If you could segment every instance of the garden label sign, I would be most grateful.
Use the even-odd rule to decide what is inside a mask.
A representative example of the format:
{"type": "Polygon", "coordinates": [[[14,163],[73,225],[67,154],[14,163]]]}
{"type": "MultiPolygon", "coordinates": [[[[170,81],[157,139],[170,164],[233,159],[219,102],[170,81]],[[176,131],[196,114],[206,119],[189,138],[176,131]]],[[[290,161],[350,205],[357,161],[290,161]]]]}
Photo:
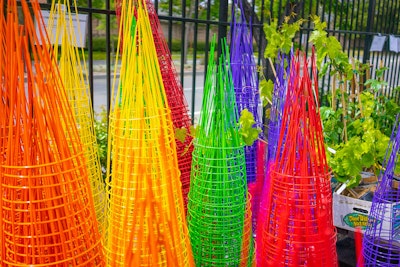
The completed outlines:
{"type": "Polygon", "coordinates": [[[392,35],[390,35],[389,38],[389,50],[393,52],[397,52],[396,53],[400,52],[400,38],[398,38],[392,35]]]}
{"type": "MultiPolygon", "coordinates": [[[[51,44],[56,44],[61,45],[64,32],[58,33],[58,40],[56,40],[57,34],[57,28],[58,20],[64,20],[67,25],[69,31],[71,35],[71,42],[74,43],[76,47],[85,48],[86,44],[88,14],[78,14],[71,12],[69,16],[63,16],[66,12],[60,12],[53,17],[55,18],[50,18],[50,11],[42,10],[41,13],[42,13],[43,21],[49,35],[51,44]],[[50,21],[52,25],[49,25],[50,21]]],[[[39,27],[37,22],[35,20],[35,26],[36,32],[39,36],[39,27]]],[[[63,4],[58,6],[63,10],[66,8],[63,4]]],[[[39,45],[41,45],[41,40],[39,37],[39,45]]]]}
{"type": "Polygon", "coordinates": [[[349,226],[353,228],[359,227],[363,230],[365,230],[368,224],[368,215],[357,213],[348,213],[343,219],[344,222],[349,226]]]}
{"type": "Polygon", "coordinates": [[[386,36],[374,36],[372,42],[370,49],[371,52],[376,51],[376,52],[380,52],[382,51],[386,40],[386,36]]]}

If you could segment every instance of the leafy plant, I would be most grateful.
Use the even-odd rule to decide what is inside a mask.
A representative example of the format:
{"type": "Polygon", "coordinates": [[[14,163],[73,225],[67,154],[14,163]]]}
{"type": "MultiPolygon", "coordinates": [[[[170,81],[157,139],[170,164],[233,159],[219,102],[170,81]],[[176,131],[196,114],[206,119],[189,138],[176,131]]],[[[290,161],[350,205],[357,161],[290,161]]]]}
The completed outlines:
{"type": "Polygon", "coordinates": [[[251,146],[254,142],[254,141],[258,139],[259,134],[261,133],[261,129],[257,127],[254,127],[256,123],[253,114],[246,109],[241,110],[241,117],[240,115],[239,122],[240,126],[239,133],[241,135],[244,142],[247,146],[251,146]]]}
{"type": "Polygon", "coordinates": [[[103,179],[107,178],[106,177],[107,160],[108,148],[108,125],[107,112],[106,108],[102,105],[100,112],[95,114],[94,124],[94,128],[96,137],[98,152],[100,160],[101,170],[102,168],[103,179]]]}
{"type": "Polygon", "coordinates": [[[389,141],[388,136],[396,115],[400,110],[396,103],[382,94],[382,89],[388,84],[382,79],[384,71],[388,68],[377,69],[375,79],[369,79],[364,83],[359,84],[360,77],[368,75],[369,67],[357,61],[352,62],[343,51],[341,45],[335,37],[327,35],[325,22],[321,22],[318,17],[313,17],[315,28],[311,35],[310,40],[314,45],[317,56],[317,65],[320,71],[319,75],[324,76],[329,69],[332,79],[331,94],[329,98],[330,106],[320,108],[321,117],[324,127],[324,136],[326,145],[331,153],[327,153],[328,163],[332,170],[336,180],[346,184],[350,188],[356,186],[361,182],[361,171],[371,171],[378,175],[389,141]]]}
{"type": "MultiPolygon", "coordinates": [[[[343,50],[339,41],[333,36],[329,36],[326,30],[327,24],[323,22],[316,16],[311,16],[314,26],[309,40],[314,45],[317,58],[318,76],[323,77],[329,72],[332,81],[331,92],[327,97],[331,105],[320,107],[320,114],[323,122],[325,143],[328,149],[328,163],[332,170],[336,179],[350,187],[358,185],[361,178],[361,172],[366,170],[378,173],[380,169],[387,147],[392,126],[400,109],[395,101],[385,96],[382,92],[387,83],[383,79],[383,73],[388,68],[382,68],[376,71],[375,80],[369,77],[370,66],[349,58],[343,50]]],[[[285,19],[285,24],[280,27],[274,21],[269,25],[263,26],[267,36],[268,45],[263,56],[269,59],[271,66],[273,65],[273,60],[280,51],[288,54],[292,46],[292,40],[304,21],[298,21],[290,26],[285,19]]],[[[260,84],[260,95],[265,107],[271,101],[273,86],[272,80],[262,80],[260,84]]]]}
{"type": "Polygon", "coordinates": [[[334,173],[335,179],[346,184],[350,188],[358,185],[361,180],[361,172],[365,170],[370,171],[378,175],[384,158],[387,146],[388,146],[389,138],[379,130],[375,128],[374,120],[371,118],[364,120],[357,120],[353,122],[354,131],[358,133],[351,138],[345,143],[344,142],[331,146],[329,150],[335,153],[327,153],[328,162],[334,173]]]}
{"type": "Polygon", "coordinates": [[[264,57],[270,59],[275,58],[279,51],[288,54],[293,46],[293,39],[300,28],[304,21],[303,19],[298,20],[293,23],[289,23],[289,17],[286,17],[284,22],[279,28],[276,20],[272,20],[270,24],[264,24],[264,30],[267,40],[268,45],[267,45],[264,53],[264,57]]]}

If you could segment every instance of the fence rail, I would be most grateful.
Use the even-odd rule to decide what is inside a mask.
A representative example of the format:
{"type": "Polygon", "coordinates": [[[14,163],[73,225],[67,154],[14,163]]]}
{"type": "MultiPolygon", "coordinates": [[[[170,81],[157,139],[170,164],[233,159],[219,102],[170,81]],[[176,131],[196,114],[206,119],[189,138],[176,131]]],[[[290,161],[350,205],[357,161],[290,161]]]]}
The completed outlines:
{"type": "MultiPolygon", "coordinates": [[[[391,97],[399,98],[397,90],[392,90],[400,85],[400,53],[390,52],[388,39],[381,52],[370,52],[373,37],[379,35],[388,37],[391,35],[399,37],[400,33],[400,2],[396,0],[344,0],[340,1],[328,0],[242,0],[247,19],[252,21],[252,25],[256,54],[259,64],[264,70],[264,74],[269,78],[272,74],[266,61],[263,57],[266,41],[262,26],[274,19],[282,23],[284,16],[291,15],[292,21],[302,17],[308,19],[311,15],[318,15],[322,20],[327,22],[327,34],[336,36],[349,56],[362,62],[371,64],[371,74],[374,78],[376,69],[383,65],[389,68],[385,73],[384,78],[388,84],[388,92],[391,97]]],[[[176,42],[179,47],[180,54],[173,57],[182,84],[184,88],[192,118],[196,117],[197,113],[200,109],[202,87],[206,70],[208,55],[208,44],[213,34],[218,34],[218,38],[229,36],[231,9],[229,0],[197,0],[193,1],[169,0],[153,0],[160,21],[164,26],[164,33],[171,50],[176,42]]],[[[113,4],[111,0],[105,0],[104,8],[93,8],[93,2],[98,0],[88,0],[86,5],[81,4],[78,8],[80,12],[89,14],[88,37],[88,48],[89,79],[92,96],[97,93],[98,89],[94,90],[93,47],[93,22],[100,17],[105,23],[104,35],[106,39],[106,57],[105,66],[107,105],[108,110],[111,90],[111,86],[113,57],[110,43],[115,12],[112,8],[113,4]]],[[[310,48],[308,41],[312,28],[311,21],[307,20],[294,40],[297,47],[308,52],[310,48]]],[[[326,104],[325,95],[330,91],[330,76],[328,75],[320,81],[320,89],[321,103],[326,104]]],[[[42,4],[43,9],[50,9],[50,4],[42,4]]]]}

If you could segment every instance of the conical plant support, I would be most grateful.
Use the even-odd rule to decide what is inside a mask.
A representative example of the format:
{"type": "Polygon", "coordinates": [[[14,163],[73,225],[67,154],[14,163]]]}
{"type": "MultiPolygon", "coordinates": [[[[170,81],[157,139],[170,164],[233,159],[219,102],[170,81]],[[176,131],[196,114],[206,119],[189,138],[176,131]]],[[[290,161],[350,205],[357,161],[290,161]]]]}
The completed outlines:
{"type": "MultiPolygon", "coordinates": [[[[146,4],[148,11],[155,45],[164,87],[166,93],[168,104],[171,110],[171,114],[175,131],[185,132],[186,135],[183,141],[176,139],[177,154],[179,169],[181,173],[182,192],[184,201],[185,211],[187,208],[187,195],[189,191],[192,156],[193,147],[192,143],[193,137],[191,131],[191,120],[188,111],[188,106],[184,95],[184,91],[180,82],[165,38],[162,29],[162,28],[152,1],[146,0],[146,4]]],[[[117,0],[116,3],[117,16],[120,17],[121,4],[122,0],[117,0]]]]}
{"type": "Polygon", "coordinates": [[[365,267],[385,266],[400,266],[400,233],[399,229],[400,225],[400,189],[399,187],[400,179],[394,175],[400,149],[400,125],[397,121],[393,129],[391,140],[389,144],[385,161],[372,202],[371,210],[368,219],[368,225],[365,231],[363,241],[363,254],[365,267]]]}
{"type": "Polygon", "coordinates": [[[100,225],[100,230],[104,233],[106,220],[106,196],[104,182],[103,180],[94,128],[94,119],[89,88],[89,84],[85,77],[88,77],[82,48],[77,47],[77,44],[83,42],[82,34],[79,30],[84,26],[80,24],[80,18],[76,8],[77,4],[75,0],[75,10],[71,10],[70,0],[53,0],[51,8],[47,30],[50,40],[60,40],[61,45],[55,50],[55,56],[58,60],[59,70],[77,126],[79,135],[83,145],[87,168],[95,205],[96,217],[100,225]],[[73,32],[77,28],[79,32],[73,32]],[[75,28],[74,23],[78,25],[75,28]]]}
{"type": "Polygon", "coordinates": [[[0,79],[2,99],[7,102],[1,101],[0,126],[2,133],[2,156],[0,164],[0,190],[2,194],[0,201],[0,229],[1,233],[0,266],[105,266],[102,244],[95,215],[94,205],[84,155],[75,120],[67,101],[67,97],[57,67],[57,63],[51,50],[37,1],[17,1],[9,0],[6,5],[1,0],[0,9],[0,36],[1,40],[0,67],[0,79]],[[22,18],[23,22],[20,26],[18,17],[22,18]],[[34,20],[39,30],[35,31],[34,20]]]}
{"type": "Polygon", "coordinates": [[[211,48],[206,78],[202,108],[194,146],[190,191],[188,197],[188,222],[191,242],[195,259],[196,266],[238,266],[241,262],[241,250],[243,246],[247,190],[246,181],[246,171],[244,150],[241,139],[238,133],[238,117],[231,75],[228,51],[226,47],[220,58],[218,68],[215,64],[214,55],[215,38],[211,46],[211,48]]]}
{"type": "Polygon", "coordinates": [[[248,193],[247,198],[246,211],[245,216],[243,237],[242,241],[241,256],[240,267],[251,267],[256,266],[255,253],[255,245],[253,237],[252,210],[252,201],[250,193],[249,195],[248,193]]]}
{"type": "Polygon", "coordinates": [[[171,113],[167,101],[159,65],[151,27],[145,1],[122,1],[121,6],[121,22],[120,35],[124,37],[120,46],[123,51],[121,58],[121,71],[118,86],[114,81],[112,105],[110,116],[109,163],[108,168],[109,174],[107,185],[109,196],[109,215],[106,245],[107,253],[107,262],[109,266],[194,266],[184,209],[171,113]]]}
{"type": "MultiPolygon", "coordinates": [[[[260,137],[262,137],[262,112],[263,108],[261,103],[258,85],[258,79],[257,66],[253,51],[253,38],[251,30],[251,24],[247,23],[242,2],[235,0],[232,6],[231,39],[231,62],[232,76],[239,115],[246,108],[254,117],[256,124],[255,126],[261,129],[260,137]]],[[[257,222],[257,217],[261,190],[263,182],[265,164],[258,164],[258,161],[265,162],[265,155],[257,152],[258,149],[265,151],[262,144],[257,144],[261,141],[257,140],[250,146],[245,146],[246,168],[248,189],[253,198],[253,225],[255,229],[257,222]]]]}
{"type": "MultiPolygon", "coordinates": [[[[271,181],[270,173],[271,168],[276,159],[276,151],[278,143],[280,129],[286,96],[287,92],[288,80],[286,77],[290,70],[290,62],[287,60],[291,58],[282,55],[278,55],[278,61],[276,65],[276,74],[272,99],[272,103],[270,109],[270,115],[268,127],[268,144],[267,149],[267,157],[266,162],[261,162],[266,165],[265,167],[265,178],[258,182],[257,190],[262,190],[259,194],[259,206],[256,208],[257,212],[256,219],[257,217],[256,234],[258,236],[262,236],[263,228],[264,230],[266,220],[269,213],[268,209],[270,196],[270,179],[271,181]],[[288,67],[285,70],[285,61],[288,67]]],[[[258,249],[257,250],[257,260],[259,263],[263,255],[262,242],[262,238],[257,238],[256,240],[258,249]]],[[[262,145],[261,141],[258,145],[262,145]]]]}
{"type": "MultiPolygon", "coordinates": [[[[283,114],[276,155],[276,160],[271,169],[270,193],[267,208],[268,212],[262,235],[257,237],[262,239],[261,251],[262,255],[260,266],[338,266],[336,250],[336,233],[333,225],[332,210],[332,198],[329,169],[327,164],[323,140],[322,127],[317,104],[318,90],[316,81],[312,82],[308,73],[309,68],[305,57],[297,56],[292,62],[289,80],[289,87],[283,114]]],[[[315,61],[313,57],[311,69],[315,71],[315,61]]]]}
{"type": "MultiPolygon", "coordinates": [[[[232,9],[231,38],[231,58],[230,58],[232,73],[232,77],[238,110],[239,114],[245,109],[252,113],[255,119],[257,127],[262,128],[262,106],[260,99],[258,88],[257,65],[254,58],[253,47],[253,37],[251,31],[251,24],[247,23],[242,5],[238,0],[235,0],[232,9]]],[[[257,147],[258,139],[252,146],[245,146],[247,177],[248,184],[256,182],[257,147]]]]}
{"type": "Polygon", "coordinates": [[[183,88],[178,78],[166,40],[162,31],[161,25],[159,21],[158,16],[151,1],[147,0],[147,5],[157,53],[168,104],[171,110],[171,114],[174,128],[178,131],[185,131],[187,134],[183,142],[176,139],[178,163],[181,174],[182,192],[186,211],[187,208],[187,197],[190,185],[190,177],[193,147],[192,142],[193,138],[190,131],[191,120],[188,114],[188,108],[183,88]]]}

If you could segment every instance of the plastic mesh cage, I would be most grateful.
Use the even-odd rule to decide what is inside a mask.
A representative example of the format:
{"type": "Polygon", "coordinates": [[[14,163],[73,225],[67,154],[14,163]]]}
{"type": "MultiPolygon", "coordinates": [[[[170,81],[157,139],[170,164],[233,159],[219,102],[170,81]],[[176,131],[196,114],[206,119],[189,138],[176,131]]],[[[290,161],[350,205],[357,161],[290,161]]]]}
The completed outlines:
{"type": "Polygon", "coordinates": [[[273,95],[268,130],[268,161],[275,161],[281,125],[287,90],[289,79],[293,79],[295,77],[293,75],[289,77],[287,76],[290,72],[290,57],[283,54],[279,54],[276,66],[276,77],[274,85],[273,95]],[[288,66],[285,69],[285,64],[288,66]],[[286,79],[283,77],[288,77],[286,79]]]}
{"type": "Polygon", "coordinates": [[[39,5],[35,0],[28,4],[26,0],[21,1],[8,1],[7,10],[3,10],[4,5],[0,5],[1,22],[0,32],[2,56],[0,66],[15,66],[11,68],[0,68],[1,86],[1,98],[8,101],[1,101],[0,128],[4,135],[1,141],[2,158],[0,162],[0,188],[2,195],[0,206],[0,223],[1,231],[0,266],[105,266],[101,237],[99,233],[85,159],[75,120],[68,102],[52,51],[45,45],[40,46],[35,44],[49,44],[44,28],[39,5]],[[23,16],[23,24],[18,26],[19,11],[23,16]],[[34,21],[38,23],[38,33],[34,27],[34,21]]]}
{"type": "MultiPolygon", "coordinates": [[[[332,198],[330,186],[330,176],[327,165],[324,147],[321,121],[317,112],[318,88],[313,88],[311,80],[307,71],[299,71],[309,69],[306,59],[301,56],[297,56],[292,61],[286,100],[282,120],[277,149],[276,160],[270,170],[270,194],[268,194],[266,222],[263,226],[262,236],[257,237],[262,238],[260,266],[338,266],[336,251],[336,233],[333,225],[332,210],[332,198]]],[[[312,72],[315,67],[314,58],[312,56],[312,72]]]]}
{"type": "Polygon", "coordinates": [[[61,44],[59,48],[55,50],[55,58],[59,58],[58,64],[61,77],[77,126],[79,135],[83,145],[87,168],[95,205],[96,215],[101,230],[105,231],[106,200],[105,189],[101,169],[93,124],[93,113],[88,84],[84,77],[88,77],[83,54],[83,50],[77,47],[81,34],[80,32],[74,32],[74,28],[73,23],[77,23],[80,30],[77,10],[71,10],[70,1],[62,0],[53,1],[49,17],[49,21],[47,30],[50,40],[55,40],[57,35],[61,44]]]}
{"type": "Polygon", "coordinates": [[[4,250],[2,257],[2,266],[21,266],[21,264],[29,265],[48,266],[72,265],[79,266],[103,266],[104,262],[102,255],[101,240],[100,236],[93,224],[94,216],[92,209],[93,202],[86,183],[79,177],[84,171],[84,162],[80,153],[76,156],[58,162],[34,166],[0,166],[1,172],[1,189],[3,193],[2,204],[2,239],[4,250]]]}
{"type": "Polygon", "coordinates": [[[248,194],[247,199],[245,219],[243,235],[241,254],[241,259],[240,266],[243,267],[249,267],[256,266],[255,253],[255,241],[253,237],[252,216],[252,206],[253,200],[250,194],[248,194]]]}
{"type": "MultiPolygon", "coordinates": [[[[231,65],[235,96],[239,114],[242,110],[246,109],[253,114],[256,122],[256,127],[260,127],[262,130],[262,107],[259,96],[258,87],[257,66],[254,58],[253,49],[253,40],[251,30],[250,31],[251,25],[248,24],[244,15],[244,10],[241,3],[236,0],[232,6],[231,39],[231,65]]],[[[258,140],[253,145],[245,147],[246,162],[247,170],[247,180],[249,185],[256,181],[257,153],[257,146],[258,140]]]]}
{"type": "MultiPolygon", "coordinates": [[[[184,128],[190,133],[191,120],[188,113],[188,108],[183,89],[176,72],[169,49],[160,24],[157,14],[151,1],[147,1],[147,5],[153,36],[158,57],[159,64],[167,99],[168,104],[171,110],[171,113],[174,129],[184,128]]],[[[192,142],[193,137],[188,134],[184,142],[177,140],[176,139],[178,163],[181,174],[182,191],[184,200],[185,210],[187,206],[187,195],[189,191],[192,154],[193,149],[192,142]]]]}
{"type": "Polygon", "coordinates": [[[188,197],[188,222],[191,242],[195,259],[196,266],[238,266],[241,262],[241,247],[249,248],[243,244],[246,204],[246,170],[244,150],[239,137],[237,125],[238,117],[235,102],[229,62],[229,57],[225,42],[224,49],[217,68],[213,57],[215,44],[215,38],[211,45],[210,57],[206,79],[203,102],[199,123],[197,129],[198,133],[194,145],[190,191],[188,197]]]}
{"type": "Polygon", "coordinates": [[[368,219],[368,225],[365,231],[363,241],[363,246],[364,266],[400,266],[400,192],[399,185],[400,179],[394,175],[399,153],[400,143],[400,137],[399,124],[396,122],[388,148],[387,154],[379,180],[372,202],[371,210],[368,219]]]}
{"type": "MultiPolygon", "coordinates": [[[[253,209],[256,213],[254,217],[257,219],[256,230],[256,235],[261,236],[268,213],[267,209],[270,191],[270,174],[271,164],[275,163],[276,152],[279,136],[284,104],[286,99],[287,83],[288,79],[284,79],[285,73],[289,73],[290,69],[290,65],[289,61],[285,70],[285,62],[290,59],[279,53],[276,68],[276,79],[274,84],[274,88],[272,100],[272,104],[270,110],[270,117],[268,129],[268,145],[265,149],[267,150],[265,165],[265,175],[263,172],[263,177],[265,177],[256,189],[261,191],[253,209]]],[[[257,253],[257,257],[259,258],[263,257],[262,250],[258,248],[257,253]]],[[[262,243],[262,238],[256,239],[259,248],[262,243]]]]}
{"type": "Polygon", "coordinates": [[[121,72],[118,84],[114,88],[110,118],[110,140],[109,176],[107,183],[109,198],[107,238],[106,242],[107,262],[110,266],[194,266],[184,209],[172,119],[164,89],[151,27],[145,1],[139,1],[134,5],[124,1],[121,4],[121,22],[123,26],[120,30],[120,36],[124,36],[122,48],[124,52],[121,56],[121,72]]]}

